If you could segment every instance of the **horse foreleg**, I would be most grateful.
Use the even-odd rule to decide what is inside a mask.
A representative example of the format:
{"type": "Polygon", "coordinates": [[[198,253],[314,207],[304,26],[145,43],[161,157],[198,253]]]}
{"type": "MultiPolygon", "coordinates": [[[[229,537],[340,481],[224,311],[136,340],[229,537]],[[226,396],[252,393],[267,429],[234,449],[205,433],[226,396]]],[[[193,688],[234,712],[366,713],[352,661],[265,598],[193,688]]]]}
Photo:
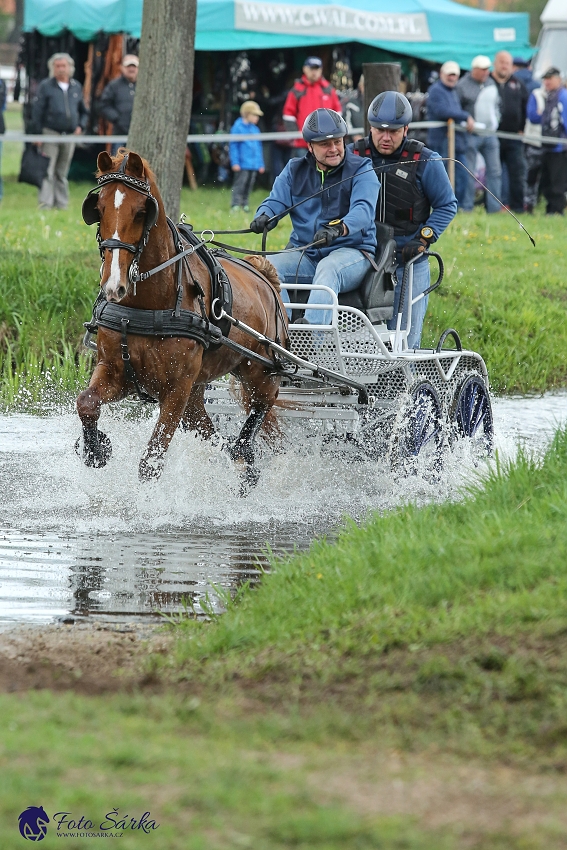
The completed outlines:
{"type": "Polygon", "coordinates": [[[180,423],[188,402],[191,388],[191,384],[185,387],[178,387],[176,392],[170,394],[161,402],[159,417],[145,452],[139,464],[139,478],[146,481],[159,478],[163,469],[165,454],[180,423]]]}
{"type": "Polygon", "coordinates": [[[97,429],[102,404],[119,399],[124,395],[123,381],[114,367],[104,364],[98,364],[94,371],[88,388],[81,393],[77,400],[77,410],[83,427],[83,444],[81,452],[79,438],[75,445],[75,450],[87,466],[97,468],[104,467],[112,454],[112,445],[106,434],[97,429]]]}
{"type": "Polygon", "coordinates": [[[210,439],[215,433],[215,429],[212,421],[205,408],[204,400],[205,384],[193,385],[188,402],[181,421],[181,427],[185,430],[194,430],[205,439],[210,439]]]}
{"type": "Polygon", "coordinates": [[[234,461],[244,465],[244,481],[240,491],[244,496],[249,487],[256,485],[259,477],[259,472],[254,463],[254,441],[268,411],[270,407],[264,406],[253,406],[251,412],[245,422],[236,440],[229,449],[229,453],[234,461]]]}

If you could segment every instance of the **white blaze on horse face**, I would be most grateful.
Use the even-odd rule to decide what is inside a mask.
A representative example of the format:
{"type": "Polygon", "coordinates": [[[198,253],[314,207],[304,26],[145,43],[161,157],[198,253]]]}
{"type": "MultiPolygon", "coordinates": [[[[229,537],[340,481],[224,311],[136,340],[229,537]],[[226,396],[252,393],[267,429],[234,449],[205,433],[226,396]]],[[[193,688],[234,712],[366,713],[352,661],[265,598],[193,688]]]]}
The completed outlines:
{"type": "MultiPolygon", "coordinates": [[[[112,256],[110,273],[105,285],[105,290],[108,297],[116,294],[121,281],[121,275],[119,261],[120,257],[119,253],[119,249],[112,249],[112,256]]],[[[119,239],[118,229],[116,229],[112,236],[112,239],[119,239]]]]}
{"type": "Polygon", "coordinates": [[[125,196],[125,192],[124,194],[120,189],[117,189],[115,195],[114,203],[115,209],[119,209],[125,196]]]}

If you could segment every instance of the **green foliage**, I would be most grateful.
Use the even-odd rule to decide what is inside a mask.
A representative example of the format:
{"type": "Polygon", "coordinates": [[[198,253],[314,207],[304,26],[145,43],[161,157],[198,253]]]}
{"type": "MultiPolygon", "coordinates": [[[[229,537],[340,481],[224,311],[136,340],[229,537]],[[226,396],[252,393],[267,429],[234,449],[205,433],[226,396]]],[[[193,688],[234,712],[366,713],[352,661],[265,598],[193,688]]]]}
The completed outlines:
{"type": "MultiPolygon", "coordinates": [[[[431,296],[424,329],[423,345],[435,345],[442,331],[449,326],[457,328],[466,346],[483,354],[494,392],[540,392],[567,384],[567,325],[564,320],[567,293],[563,261],[567,240],[562,220],[545,217],[541,211],[521,218],[536,239],[536,248],[507,214],[487,216],[480,208],[472,214],[459,214],[437,245],[446,263],[446,276],[440,289],[431,296]]],[[[5,198],[0,211],[0,237],[4,246],[0,268],[3,285],[0,297],[0,404],[25,406],[25,396],[14,394],[13,384],[27,385],[28,381],[20,376],[27,364],[36,363],[40,372],[49,369],[57,384],[72,392],[85,381],[90,360],[79,357],[82,323],[88,319],[97,288],[99,262],[93,230],[83,224],[79,210],[90,184],[71,183],[70,211],[37,211],[35,188],[16,183],[22,146],[4,143],[5,198]],[[66,361],[64,377],[59,370],[70,354],[74,367],[66,361]]],[[[203,228],[219,230],[246,228],[253,213],[230,213],[230,194],[227,189],[200,188],[195,192],[182,190],[181,209],[198,232],[203,228]]],[[[269,235],[268,248],[277,249],[288,243],[289,219],[269,235]]],[[[244,247],[260,247],[260,236],[246,234],[219,238],[244,247]]],[[[13,109],[7,113],[8,126],[15,127],[21,118],[13,109]]],[[[250,201],[253,210],[265,193],[258,188],[250,201]]]]}

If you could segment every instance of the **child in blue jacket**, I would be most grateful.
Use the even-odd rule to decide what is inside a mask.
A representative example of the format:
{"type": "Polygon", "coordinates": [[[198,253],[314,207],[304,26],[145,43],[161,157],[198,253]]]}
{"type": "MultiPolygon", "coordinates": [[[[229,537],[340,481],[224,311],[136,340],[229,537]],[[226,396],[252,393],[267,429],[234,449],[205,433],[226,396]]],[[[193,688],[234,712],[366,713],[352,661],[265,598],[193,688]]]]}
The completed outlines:
{"type": "MultiPolygon", "coordinates": [[[[249,212],[249,196],[254,186],[257,173],[263,174],[265,170],[261,141],[248,140],[230,142],[229,151],[231,166],[233,174],[233,181],[231,203],[231,211],[237,211],[241,209],[249,212]]],[[[237,119],[231,129],[231,134],[259,134],[260,130],[257,126],[260,117],[264,114],[255,101],[245,101],[240,108],[241,117],[237,119]]]]}

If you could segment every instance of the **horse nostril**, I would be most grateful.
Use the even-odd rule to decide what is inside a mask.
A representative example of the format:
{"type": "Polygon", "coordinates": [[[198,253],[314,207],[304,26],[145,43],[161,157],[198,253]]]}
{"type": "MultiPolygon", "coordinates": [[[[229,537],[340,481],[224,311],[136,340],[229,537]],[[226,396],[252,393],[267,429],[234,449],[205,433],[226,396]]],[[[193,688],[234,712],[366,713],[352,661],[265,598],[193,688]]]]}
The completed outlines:
{"type": "Polygon", "coordinates": [[[120,286],[117,291],[117,295],[119,299],[122,299],[126,294],[126,289],[124,286],[120,286]]]}

